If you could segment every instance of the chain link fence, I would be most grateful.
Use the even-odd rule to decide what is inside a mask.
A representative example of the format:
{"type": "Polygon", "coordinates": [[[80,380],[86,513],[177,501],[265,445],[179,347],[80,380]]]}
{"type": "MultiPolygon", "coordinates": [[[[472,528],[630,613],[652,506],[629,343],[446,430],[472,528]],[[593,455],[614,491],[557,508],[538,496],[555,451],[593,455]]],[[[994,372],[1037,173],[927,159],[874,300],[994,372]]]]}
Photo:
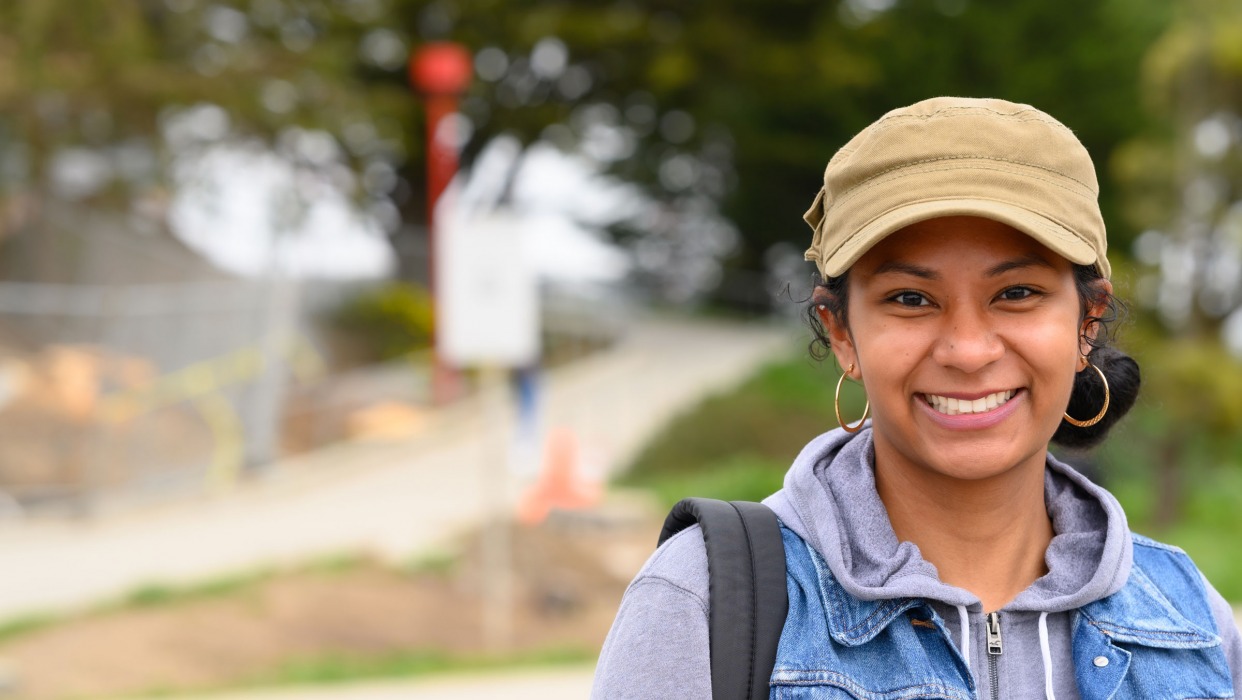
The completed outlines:
{"type": "Polygon", "coordinates": [[[88,514],[103,497],[124,493],[129,499],[156,498],[234,479],[243,468],[268,462],[279,454],[278,420],[290,372],[308,374],[315,370],[316,356],[302,330],[295,284],[271,279],[174,284],[84,285],[0,282],[0,492],[0,513],[10,515],[53,509],[88,514]]]}

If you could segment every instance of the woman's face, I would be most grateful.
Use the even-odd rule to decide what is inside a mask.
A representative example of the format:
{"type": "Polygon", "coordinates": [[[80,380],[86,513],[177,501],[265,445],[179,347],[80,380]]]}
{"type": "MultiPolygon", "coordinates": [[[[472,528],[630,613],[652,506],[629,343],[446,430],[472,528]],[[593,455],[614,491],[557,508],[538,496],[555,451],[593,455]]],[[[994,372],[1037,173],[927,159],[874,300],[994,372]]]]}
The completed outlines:
{"type": "Polygon", "coordinates": [[[830,323],[834,352],[844,368],[854,363],[853,377],[863,382],[871,405],[877,464],[928,470],[959,480],[984,479],[1023,465],[1044,462],[1047,445],[1068,403],[1075,372],[1084,367],[1081,310],[1071,263],[1029,237],[1004,224],[976,217],[945,217],[915,224],[886,237],[850,268],[847,328],[830,323]]]}

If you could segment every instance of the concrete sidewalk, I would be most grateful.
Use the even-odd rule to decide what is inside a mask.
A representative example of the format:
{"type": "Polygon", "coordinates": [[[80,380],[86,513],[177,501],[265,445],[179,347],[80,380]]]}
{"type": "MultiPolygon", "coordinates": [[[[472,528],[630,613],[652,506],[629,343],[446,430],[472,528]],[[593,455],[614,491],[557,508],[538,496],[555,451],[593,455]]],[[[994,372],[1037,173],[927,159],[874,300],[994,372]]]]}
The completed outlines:
{"type": "MultiPolygon", "coordinates": [[[[259,483],[248,483],[230,495],[82,522],[7,524],[0,528],[0,557],[5,571],[0,578],[0,619],[88,606],[152,583],[184,584],[238,572],[302,562],[325,555],[364,551],[396,560],[435,548],[514,497],[497,486],[507,438],[495,429],[508,421],[494,411],[504,403],[494,397],[480,396],[431,416],[427,429],[412,439],[386,444],[344,444],[273,466],[259,483]]],[[[788,327],[662,318],[637,320],[617,346],[550,374],[542,398],[544,425],[571,428],[604,475],[625,465],[660,426],[705,395],[738,382],[760,364],[793,348],[794,332],[788,327]]]]}

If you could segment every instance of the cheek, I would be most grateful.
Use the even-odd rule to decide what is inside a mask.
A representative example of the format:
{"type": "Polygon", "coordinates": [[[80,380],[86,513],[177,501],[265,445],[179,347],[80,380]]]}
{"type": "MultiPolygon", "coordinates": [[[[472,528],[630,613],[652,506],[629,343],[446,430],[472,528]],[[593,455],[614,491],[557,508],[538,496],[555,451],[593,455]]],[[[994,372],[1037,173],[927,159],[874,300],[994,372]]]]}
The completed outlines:
{"type": "Polygon", "coordinates": [[[882,380],[885,385],[906,377],[919,362],[928,355],[938,335],[932,324],[917,325],[884,320],[871,322],[855,331],[855,346],[864,375],[864,383],[876,385],[877,390],[882,380]]]}
{"type": "Polygon", "coordinates": [[[1079,367],[1080,347],[1078,335],[1074,326],[1066,323],[1064,319],[1053,318],[1041,322],[1037,321],[1015,325],[1009,336],[1009,345],[1019,353],[1032,368],[1037,376],[1049,383],[1059,402],[1061,393],[1066,399],[1072,389],[1074,376],[1079,367]]]}
{"type": "Polygon", "coordinates": [[[1062,309],[1051,309],[1046,313],[1033,315],[1016,320],[1011,326],[1013,333],[1022,335],[1022,342],[1028,346],[1042,348],[1041,354],[1049,355],[1049,360],[1068,357],[1072,360],[1079,355],[1080,343],[1077,309],[1064,308],[1062,309]]]}

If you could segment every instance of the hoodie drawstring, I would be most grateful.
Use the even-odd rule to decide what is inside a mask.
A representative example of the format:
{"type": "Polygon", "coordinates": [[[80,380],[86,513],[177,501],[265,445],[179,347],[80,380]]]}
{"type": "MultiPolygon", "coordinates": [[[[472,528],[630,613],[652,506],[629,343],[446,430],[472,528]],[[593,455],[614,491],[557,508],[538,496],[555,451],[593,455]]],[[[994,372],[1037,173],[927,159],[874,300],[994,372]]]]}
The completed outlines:
{"type": "Polygon", "coordinates": [[[1052,674],[1052,667],[1049,638],[1046,620],[1048,614],[1046,611],[1040,613],[1038,620],[1038,626],[1044,674],[1046,700],[1055,700],[1053,691],[1052,674]]]}
{"type": "MultiPolygon", "coordinates": [[[[1044,676],[1046,700],[1055,700],[1052,677],[1052,664],[1049,637],[1046,620],[1048,614],[1045,610],[1038,616],[1038,628],[1044,676]]],[[[955,608],[959,614],[961,633],[961,651],[967,666],[967,670],[973,673],[971,666],[969,617],[965,606],[959,605],[955,608]]]]}
{"type": "Polygon", "coordinates": [[[961,634],[961,651],[966,663],[967,670],[971,671],[970,637],[969,622],[966,607],[959,604],[956,608],[959,614],[961,634]]]}

